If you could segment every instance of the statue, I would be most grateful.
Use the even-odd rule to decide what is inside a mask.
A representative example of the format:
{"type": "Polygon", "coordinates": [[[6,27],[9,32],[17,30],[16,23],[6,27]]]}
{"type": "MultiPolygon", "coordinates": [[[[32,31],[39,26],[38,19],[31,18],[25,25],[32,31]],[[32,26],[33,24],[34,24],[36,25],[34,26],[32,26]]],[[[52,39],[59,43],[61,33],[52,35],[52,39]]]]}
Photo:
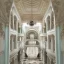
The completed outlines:
{"type": "Polygon", "coordinates": [[[36,41],[34,41],[34,34],[30,34],[30,38],[29,45],[36,45],[36,41]]]}
{"type": "Polygon", "coordinates": [[[37,58],[38,52],[38,47],[34,46],[33,45],[36,45],[36,41],[34,41],[34,34],[30,34],[30,39],[29,43],[28,41],[29,45],[32,45],[32,46],[28,46],[26,50],[26,54],[27,54],[29,58],[37,58]]]}

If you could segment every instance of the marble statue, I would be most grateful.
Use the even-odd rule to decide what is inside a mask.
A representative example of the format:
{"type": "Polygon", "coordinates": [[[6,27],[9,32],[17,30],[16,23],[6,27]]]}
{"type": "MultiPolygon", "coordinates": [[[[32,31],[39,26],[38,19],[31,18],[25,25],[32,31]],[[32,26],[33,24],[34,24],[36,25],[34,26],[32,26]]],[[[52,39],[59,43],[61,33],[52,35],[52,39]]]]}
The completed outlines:
{"type": "Polygon", "coordinates": [[[35,42],[34,39],[34,34],[31,34],[30,37],[29,45],[33,45],[28,47],[27,48],[26,52],[29,58],[37,58],[38,52],[38,47],[36,47],[36,40],[35,42]],[[34,44],[35,46],[33,46],[34,44]]]}

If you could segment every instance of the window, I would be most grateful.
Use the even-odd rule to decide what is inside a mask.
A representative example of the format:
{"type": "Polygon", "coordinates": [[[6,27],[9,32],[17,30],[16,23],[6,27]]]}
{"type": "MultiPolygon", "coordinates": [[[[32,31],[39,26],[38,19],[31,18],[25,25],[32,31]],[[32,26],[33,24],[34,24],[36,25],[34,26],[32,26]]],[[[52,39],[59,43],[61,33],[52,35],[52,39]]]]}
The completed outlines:
{"type": "Polygon", "coordinates": [[[54,27],[54,13],[52,11],[51,16],[51,29],[55,28],[54,27]]]}
{"type": "Polygon", "coordinates": [[[11,12],[11,29],[13,29],[13,14],[11,12]]]}
{"type": "Polygon", "coordinates": [[[17,17],[15,15],[14,17],[14,29],[16,30],[17,21],[17,17]]]}
{"type": "Polygon", "coordinates": [[[12,51],[12,35],[10,38],[10,51],[12,51]]]}
{"type": "Polygon", "coordinates": [[[48,30],[50,30],[50,16],[47,17],[47,18],[48,30]]]}
{"type": "Polygon", "coordinates": [[[55,37],[53,35],[53,52],[55,52],[55,37]]]}
{"type": "Polygon", "coordinates": [[[51,49],[51,37],[49,35],[48,40],[49,40],[48,43],[49,44],[48,48],[51,49]]]}
{"type": "Polygon", "coordinates": [[[13,37],[14,49],[16,49],[16,36],[13,36],[13,37]]]}

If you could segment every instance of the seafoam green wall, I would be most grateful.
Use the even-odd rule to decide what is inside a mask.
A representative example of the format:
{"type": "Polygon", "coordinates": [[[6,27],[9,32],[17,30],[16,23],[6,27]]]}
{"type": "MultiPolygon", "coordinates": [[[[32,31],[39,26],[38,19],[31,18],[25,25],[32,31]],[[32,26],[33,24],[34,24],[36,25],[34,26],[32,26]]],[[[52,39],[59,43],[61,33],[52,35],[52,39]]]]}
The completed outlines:
{"type": "Polygon", "coordinates": [[[4,54],[3,52],[0,56],[0,64],[4,64],[4,54]]]}
{"type": "Polygon", "coordinates": [[[61,31],[62,29],[61,34],[61,61],[62,63],[60,64],[64,64],[64,24],[61,24],[61,31]]]}
{"type": "Polygon", "coordinates": [[[5,60],[5,64],[9,64],[9,26],[7,25],[5,25],[5,38],[4,42],[5,40],[4,47],[4,51],[5,49],[4,54],[5,60]]]}
{"type": "Polygon", "coordinates": [[[56,64],[62,64],[62,60],[61,56],[62,58],[61,51],[61,41],[62,43],[61,38],[61,29],[62,31],[61,25],[58,25],[56,28],[56,64]]]}

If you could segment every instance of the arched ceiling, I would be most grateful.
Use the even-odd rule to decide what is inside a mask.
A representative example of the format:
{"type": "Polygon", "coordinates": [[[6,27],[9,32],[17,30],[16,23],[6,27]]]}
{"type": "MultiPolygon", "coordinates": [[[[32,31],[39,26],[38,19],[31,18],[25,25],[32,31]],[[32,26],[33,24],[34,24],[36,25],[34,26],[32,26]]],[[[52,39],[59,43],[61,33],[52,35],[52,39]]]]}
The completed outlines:
{"type": "Polygon", "coordinates": [[[27,21],[26,20],[30,21],[32,16],[33,16],[33,19],[37,21],[41,21],[48,7],[49,3],[50,0],[14,0],[16,6],[23,21],[27,21]],[[31,10],[32,8],[32,12],[31,14],[31,10]]]}

